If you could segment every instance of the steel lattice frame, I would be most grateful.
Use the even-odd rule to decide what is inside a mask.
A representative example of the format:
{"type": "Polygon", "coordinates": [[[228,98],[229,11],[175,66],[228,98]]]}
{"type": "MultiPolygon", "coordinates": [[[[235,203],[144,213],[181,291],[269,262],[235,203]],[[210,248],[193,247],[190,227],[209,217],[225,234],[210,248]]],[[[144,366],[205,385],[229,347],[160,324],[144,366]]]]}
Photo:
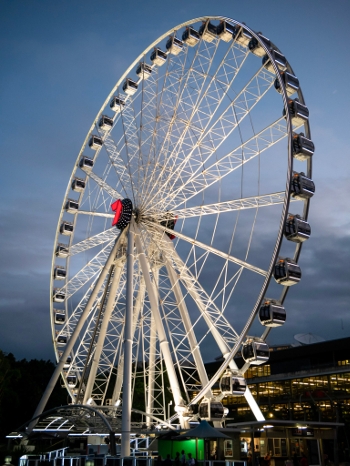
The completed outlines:
{"type": "MultiPolygon", "coordinates": [[[[205,396],[212,396],[212,387],[227,366],[237,370],[233,358],[250,331],[265,339],[269,331],[257,324],[257,313],[264,296],[271,295],[283,303],[288,289],[271,282],[274,265],[281,250],[298,262],[301,245],[283,240],[283,229],[290,207],[290,189],[293,167],[311,177],[311,161],[303,162],[292,160],[292,134],[300,127],[310,139],[309,123],[294,126],[287,109],[288,96],[271,48],[278,50],[274,44],[267,46],[256,33],[244,25],[244,29],[257,39],[272,63],[269,71],[246,46],[233,39],[228,43],[215,36],[211,43],[201,38],[193,48],[185,44],[178,55],[168,53],[163,66],[153,65],[149,79],[138,79],[134,71],[139,63],[150,63],[149,57],[154,48],[165,50],[165,40],[172,35],[179,37],[187,26],[197,29],[207,17],[186,22],[167,32],[145,50],[126,71],[109,94],[87,135],[70,178],[57,228],[52,266],[51,298],[58,286],[66,295],[62,304],[51,301],[52,335],[58,364],[56,374],[60,372],[74,403],[115,406],[122,399],[127,385],[134,387],[137,377],[143,377],[145,411],[159,418],[167,419],[164,377],[166,372],[181,424],[188,406],[205,396]],[[110,207],[115,199],[131,198],[135,213],[130,225],[122,232],[111,226],[113,215],[110,207]],[[125,380],[124,341],[127,324],[132,335],[130,380],[125,380]],[[224,355],[224,362],[214,378],[208,379],[202,360],[224,355]],[[124,94],[122,86],[128,76],[138,82],[138,89],[134,95],[124,94]],[[74,230],[66,242],[60,232],[61,221],[72,221],[74,230]],[[120,112],[115,113],[108,107],[113,95],[123,99],[126,103],[120,112]],[[113,118],[113,128],[106,132],[98,126],[102,114],[113,118]],[[74,177],[85,178],[86,188],[80,193],[71,191],[74,177]],[[91,150],[88,143],[92,134],[101,136],[103,143],[101,149],[91,150]],[[95,160],[93,169],[80,169],[79,163],[83,154],[95,160]],[[56,266],[61,266],[68,272],[64,282],[53,279],[56,266]],[[68,254],[65,258],[56,256],[57,244],[67,242],[68,254]],[[57,307],[66,313],[66,321],[60,325],[54,322],[57,307]],[[127,272],[132,272],[132,303],[127,298],[127,272]],[[77,211],[70,213],[65,209],[69,198],[80,203],[77,211]],[[174,232],[164,223],[170,214],[178,219],[174,232]],[[273,85],[277,76],[281,86],[281,94],[276,93],[273,85]],[[63,347],[57,341],[59,334],[68,338],[63,347]],[[68,375],[75,375],[77,382],[69,384],[68,375]],[[172,242],[166,233],[176,235],[172,242]],[[126,325],[128,308],[130,320],[126,325]]],[[[293,202],[293,212],[307,219],[309,200],[293,202]]],[[[210,17],[211,22],[225,21],[232,25],[243,27],[241,23],[225,17],[210,17]]],[[[247,389],[247,401],[254,409],[254,399],[247,389]]],[[[293,97],[304,103],[300,88],[293,97]]],[[[150,425],[152,418],[147,416],[143,421],[150,425]]],[[[287,61],[286,71],[293,72],[287,61]]],[[[36,413],[43,409],[43,400],[36,413]]]]}

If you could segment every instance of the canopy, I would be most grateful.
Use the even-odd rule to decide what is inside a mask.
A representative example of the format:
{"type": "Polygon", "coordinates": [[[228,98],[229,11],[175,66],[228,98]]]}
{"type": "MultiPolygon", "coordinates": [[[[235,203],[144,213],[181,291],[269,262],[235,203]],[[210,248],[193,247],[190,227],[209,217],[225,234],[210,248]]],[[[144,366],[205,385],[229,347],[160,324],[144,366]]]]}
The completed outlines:
{"type": "Polygon", "coordinates": [[[222,433],[218,430],[212,427],[206,420],[202,420],[198,426],[193,429],[191,429],[187,432],[183,434],[173,438],[173,440],[183,440],[187,438],[199,438],[203,439],[216,438],[223,438],[229,439],[231,438],[222,433]]]}

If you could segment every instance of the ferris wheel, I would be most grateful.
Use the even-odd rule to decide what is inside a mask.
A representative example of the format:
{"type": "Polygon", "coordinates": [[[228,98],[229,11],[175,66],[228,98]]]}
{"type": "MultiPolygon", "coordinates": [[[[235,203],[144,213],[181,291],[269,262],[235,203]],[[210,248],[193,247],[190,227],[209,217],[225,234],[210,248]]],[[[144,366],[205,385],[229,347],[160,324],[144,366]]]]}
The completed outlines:
{"type": "Polygon", "coordinates": [[[244,395],[258,419],[265,419],[244,381],[244,373],[250,365],[265,363],[268,358],[267,336],[271,328],[281,326],[287,318],[283,302],[290,286],[298,283],[302,275],[298,262],[302,244],[312,233],[307,220],[310,199],[315,191],[311,170],[314,149],[309,128],[309,112],[305,104],[299,82],[285,56],[270,40],[241,23],[227,17],[201,17],[182,24],[167,32],[142,52],[120,78],[102,106],[88,132],[71,174],[60,214],[53,253],[51,289],[51,327],[59,373],[74,403],[115,409],[115,415],[126,419],[136,405],[145,424],[179,422],[184,427],[189,419],[198,417],[218,421],[225,415],[221,399],[227,395],[244,395]],[[205,363],[221,357],[222,363],[216,373],[208,375],[205,363]],[[240,369],[235,365],[234,357],[240,351],[246,363],[240,369]],[[169,397],[174,410],[169,412],[169,397]],[[219,380],[221,389],[213,387],[219,380]]]}

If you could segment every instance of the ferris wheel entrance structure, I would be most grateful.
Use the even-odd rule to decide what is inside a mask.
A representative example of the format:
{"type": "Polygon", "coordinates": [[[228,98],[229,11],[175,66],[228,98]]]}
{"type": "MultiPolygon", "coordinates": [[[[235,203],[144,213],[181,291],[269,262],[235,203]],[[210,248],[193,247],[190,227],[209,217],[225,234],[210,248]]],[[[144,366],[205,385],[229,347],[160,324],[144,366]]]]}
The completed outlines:
{"type": "Polygon", "coordinates": [[[51,303],[52,334],[58,366],[35,414],[41,413],[60,374],[73,403],[102,409],[119,422],[123,438],[122,455],[127,457],[131,422],[140,422],[149,427],[157,422],[187,426],[190,419],[208,419],[220,424],[225,413],[222,401],[225,396],[245,396],[258,421],[264,418],[243,376],[251,364],[262,364],[268,360],[268,347],[265,341],[271,329],[285,323],[286,313],[283,303],[289,287],[299,282],[302,274],[298,262],[302,244],[311,234],[307,220],[309,201],[315,190],[311,177],[311,161],[314,150],[309,127],[309,113],[304,101],[299,82],[285,56],[270,40],[241,23],[225,17],[203,17],[184,23],[164,34],[137,58],[118,81],[99,111],[86,137],[69,180],[57,228],[52,266],[51,303]],[[222,357],[222,363],[215,375],[208,375],[204,362],[222,357]],[[233,357],[240,351],[245,361],[244,367],[237,368],[233,357]]]}

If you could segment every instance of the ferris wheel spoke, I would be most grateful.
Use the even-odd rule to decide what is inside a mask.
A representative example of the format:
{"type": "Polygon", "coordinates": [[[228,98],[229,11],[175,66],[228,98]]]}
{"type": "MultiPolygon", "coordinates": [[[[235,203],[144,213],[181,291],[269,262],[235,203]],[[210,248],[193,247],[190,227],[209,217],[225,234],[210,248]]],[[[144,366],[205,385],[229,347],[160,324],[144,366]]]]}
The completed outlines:
{"type": "Polygon", "coordinates": [[[272,86],[275,78],[262,67],[258,71],[249,81],[237,96],[233,100],[226,109],[213,124],[199,139],[196,144],[192,145],[193,149],[188,152],[176,169],[176,176],[169,177],[168,182],[164,184],[162,192],[166,198],[166,192],[172,192],[174,196],[198,173],[202,173],[204,164],[215,154],[217,150],[250,112],[264,96],[272,86]],[[200,147],[200,162],[193,162],[193,151],[200,147]]]}
{"type": "MultiPolygon", "coordinates": [[[[178,161],[177,155],[182,153],[181,146],[192,147],[197,148],[191,151],[192,162],[198,155],[195,150],[198,150],[199,142],[205,133],[209,125],[227,93],[228,90],[237,76],[250,52],[248,49],[244,49],[238,46],[234,40],[229,47],[225,55],[218,66],[217,69],[207,84],[205,89],[199,95],[199,99],[194,106],[191,114],[188,120],[183,120],[184,129],[177,140],[174,148],[168,157],[161,174],[168,179],[179,171],[179,160],[181,165],[185,163],[181,157],[178,161]],[[197,125],[193,125],[192,121],[195,117],[198,120],[197,125]],[[186,136],[188,140],[186,144],[186,136]]],[[[202,163],[202,157],[200,152],[199,157],[199,163],[202,163]]],[[[163,176],[158,177],[163,181],[163,176]]]]}
{"type": "Polygon", "coordinates": [[[102,189],[114,199],[122,199],[121,195],[118,191],[113,188],[101,178],[92,171],[85,169],[82,170],[87,174],[87,176],[91,179],[102,189]]]}
{"type": "Polygon", "coordinates": [[[116,238],[118,234],[118,230],[114,227],[109,229],[95,235],[91,237],[74,244],[69,248],[69,256],[75,255],[93,248],[97,246],[110,241],[116,238]]]}
{"type": "MultiPolygon", "coordinates": [[[[274,193],[227,201],[218,202],[213,204],[202,205],[180,209],[175,209],[171,211],[172,217],[179,219],[198,217],[205,215],[221,214],[221,213],[254,208],[255,209],[283,203],[285,195],[284,191],[274,193]]],[[[162,219],[164,218],[164,214],[155,212],[156,213],[152,213],[152,217],[162,219]]],[[[291,202],[295,202],[295,199],[291,199],[291,202]]]]}
{"type": "MultiPolygon", "coordinates": [[[[222,157],[210,166],[188,180],[182,189],[172,193],[168,204],[173,205],[177,207],[187,201],[194,196],[205,190],[239,168],[244,164],[252,160],[288,136],[288,130],[283,117],[274,122],[270,125],[222,157]]],[[[293,127],[293,130],[299,129],[300,125],[293,127]]]]}
{"type": "Polygon", "coordinates": [[[148,183],[146,187],[146,192],[149,198],[152,194],[155,179],[160,179],[165,172],[167,176],[170,171],[168,165],[170,158],[177,158],[179,143],[181,144],[188,132],[190,126],[194,131],[197,126],[193,126],[192,119],[196,112],[193,110],[201,99],[205,87],[206,81],[211,69],[219,42],[216,40],[213,44],[209,44],[202,40],[199,44],[191,64],[186,71],[186,75],[185,79],[179,82],[177,98],[172,104],[171,109],[171,125],[166,128],[166,136],[160,148],[156,153],[156,161],[155,166],[161,166],[161,172],[153,172],[153,176],[148,178],[148,183]],[[175,134],[180,134],[177,139],[175,134]],[[191,92],[188,91],[190,86],[191,92]]]}
{"type": "Polygon", "coordinates": [[[100,271],[108,257],[110,252],[113,247],[114,240],[112,241],[106,246],[88,262],[88,263],[66,282],[64,286],[60,288],[60,292],[64,292],[66,295],[65,300],[69,299],[79,290],[83,287],[100,271]]]}
{"type": "Polygon", "coordinates": [[[87,215],[93,217],[114,218],[115,217],[115,216],[116,215],[105,212],[100,212],[88,211],[80,210],[76,213],[79,215],[87,215]]]}
{"type": "MultiPolygon", "coordinates": [[[[176,232],[176,237],[181,239],[208,252],[216,255],[226,260],[234,263],[246,269],[263,276],[266,277],[267,271],[264,270],[252,265],[229,254],[223,252],[211,246],[189,237],[180,232],[176,232]]],[[[148,225],[159,231],[165,232],[172,235],[175,233],[172,229],[153,223],[149,222],[148,225]]]]}
{"type": "Polygon", "coordinates": [[[192,273],[176,251],[173,244],[166,234],[159,234],[159,230],[153,231],[151,229],[156,246],[177,271],[178,276],[187,291],[197,304],[198,307],[206,320],[211,331],[214,332],[221,330],[223,336],[225,334],[226,341],[231,343],[236,342],[237,334],[224,316],[222,312],[204,289],[196,277],[194,277],[192,273]]]}

